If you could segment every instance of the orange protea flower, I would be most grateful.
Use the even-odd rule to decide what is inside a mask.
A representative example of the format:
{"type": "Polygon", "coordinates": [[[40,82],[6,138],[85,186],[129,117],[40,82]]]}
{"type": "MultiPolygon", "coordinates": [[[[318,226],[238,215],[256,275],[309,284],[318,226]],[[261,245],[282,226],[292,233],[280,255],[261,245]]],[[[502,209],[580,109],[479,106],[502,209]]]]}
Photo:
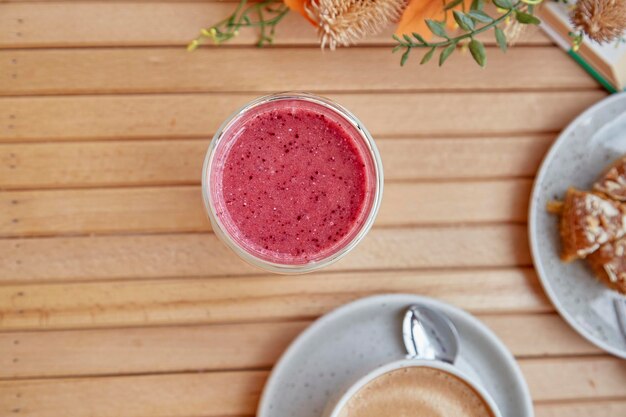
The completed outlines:
{"type": "MultiPolygon", "coordinates": [[[[413,33],[418,33],[427,40],[431,39],[432,35],[425,22],[426,19],[429,19],[442,21],[445,16],[444,6],[442,0],[410,0],[410,1],[401,18],[396,31],[396,35],[401,36],[405,34],[410,35],[413,33]]],[[[452,10],[461,10],[463,6],[461,4],[448,11],[447,26],[451,29],[455,28],[456,24],[452,15],[452,10]]],[[[471,0],[464,0],[465,5],[468,9],[471,4],[471,0]]]]}
{"type": "Polygon", "coordinates": [[[289,9],[300,14],[308,20],[313,25],[317,26],[317,24],[309,15],[306,10],[310,4],[310,0],[283,0],[285,4],[289,7],[289,9]]]}

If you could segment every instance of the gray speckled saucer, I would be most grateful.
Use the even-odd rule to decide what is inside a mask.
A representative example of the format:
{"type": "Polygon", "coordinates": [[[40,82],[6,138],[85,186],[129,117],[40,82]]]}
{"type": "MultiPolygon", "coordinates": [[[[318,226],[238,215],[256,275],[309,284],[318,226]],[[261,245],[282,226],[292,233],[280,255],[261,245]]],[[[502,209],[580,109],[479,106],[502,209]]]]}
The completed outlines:
{"type": "Polygon", "coordinates": [[[596,104],[580,116],[565,129],[547,155],[538,174],[532,194],[529,215],[529,234],[534,263],[544,288],[555,307],[566,321],[585,338],[601,348],[619,357],[626,358],[626,340],[620,331],[612,299],[623,296],[606,288],[594,278],[592,273],[582,261],[564,264],[559,260],[560,246],[557,217],[546,212],[546,205],[549,200],[562,199],[569,185],[588,190],[609,163],[626,153],[626,92],[610,97],[596,104]]]}
{"type": "Polygon", "coordinates": [[[414,303],[421,303],[444,312],[454,323],[460,335],[460,352],[455,365],[489,393],[497,404],[503,416],[512,417],[533,417],[531,396],[514,358],[490,330],[470,314],[444,303],[428,298],[412,295],[381,295],[362,299],[344,306],[324,316],[315,322],[294,341],[276,365],[264,389],[257,413],[258,417],[321,417],[329,399],[338,396],[358,379],[381,365],[404,358],[406,354],[402,340],[402,318],[407,307],[414,303]]]}

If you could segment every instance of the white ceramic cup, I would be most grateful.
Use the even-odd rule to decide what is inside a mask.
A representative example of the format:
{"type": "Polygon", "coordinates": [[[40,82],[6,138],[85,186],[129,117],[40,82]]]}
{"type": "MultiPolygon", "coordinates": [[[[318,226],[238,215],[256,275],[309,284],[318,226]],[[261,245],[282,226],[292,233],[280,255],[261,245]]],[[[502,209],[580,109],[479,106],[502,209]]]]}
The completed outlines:
{"type": "Polygon", "coordinates": [[[431,360],[408,359],[404,359],[384,365],[374,370],[362,377],[341,394],[330,400],[325,410],[324,417],[338,417],[343,409],[351,398],[361,389],[370,382],[386,373],[400,369],[411,367],[425,367],[440,370],[456,377],[475,390],[483,400],[492,413],[494,417],[502,417],[495,402],[487,392],[475,381],[452,365],[443,362],[431,360]]]}

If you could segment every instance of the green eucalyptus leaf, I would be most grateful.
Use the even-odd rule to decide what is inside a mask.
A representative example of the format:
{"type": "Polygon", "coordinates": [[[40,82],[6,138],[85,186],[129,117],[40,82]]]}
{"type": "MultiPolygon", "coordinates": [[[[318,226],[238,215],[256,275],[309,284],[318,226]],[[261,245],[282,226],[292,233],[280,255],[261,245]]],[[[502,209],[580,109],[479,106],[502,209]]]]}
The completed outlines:
{"type": "Polygon", "coordinates": [[[516,19],[519,23],[526,24],[533,24],[537,25],[541,23],[541,21],[536,17],[530,14],[517,10],[515,15],[516,19]]]}
{"type": "Polygon", "coordinates": [[[494,4],[498,7],[502,9],[512,9],[514,5],[513,1],[511,0],[492,0],[494,4]]]}
{"type": "Polygon", "coordinates": [[[469,44],[469,49],[474,60],[483,68],[486,64],[486,55],[484,45],[479,41],[473,38],[469,44]]]}
{"type": "Polygon", "coordinates": [[[392,53],[395,53],[403,47],[402,45],[397,45],[392,49],[392,53]]]}
{"type": "Polygon", "coordinates": [[[470,7],[470,10],[482,10],[484,6],[484,0],[473,0],[470,7]]]}
{"type": "Polygon", "coordinates": [[[449,3],[448,3],[444,6],[444,10],[449,10],[459,5],[464,1],[462,0],[454,0],[449,3]]]}
{"type": "Polygon", "coordinates": [[[425,21],[430,31],[435,35],[444,38],[448,39],[448,36],[445,29],[443,24],[440,22],[434,20],[428,19],[425,20],[425,21]]]}
{"type": "Polygon", "coordinates": [[[410,52],[410,48],[407,48],[407,49],[404,53],[401,58],[400,65],[403,66],[404,66],[409,56],[410,52]]]}
{"type": "Polygon", "coordinates": [[[410,37],[406,34],[404,34],[403,37],[406,42],[410,44],[411,42],[412,44],[412,40],[411,37],[410,37]]]}
{"type": "Polygon", "coordinates": [[[498,28],[500,27],[495,27],[495,37],[498,45],[503,52],[506,52],[508,47],[507,43],[507,39],[505,34],[502,29],[498,28]]]}
{"type": "Polygon", "coordinates": [[[418,40],[420,43],[424,44],[426,43],[425,39],[419,34],[414,32],[412,34],[414,38],[418,40]]]}
{"type": "Polygon", "coordinates": [[[478,22],[487,23],[491,23],[494,19],[490,16],[484,12],[479,10],[473,10],[468,13],[468,14],[471,18],[478,22]]]}
{"type": "Polygon", "coordinates": [[[435,47],[434,47],[429,50],[429,51],[425,53],[421,61],[420,60],[420,65],[421,65],[425,64],[430,61],[436,49],[435,47]]]}
{"type": "Polygon", "coordinates": [[[392,35],[392,38],[398,42],[402,43],[400,42],[402,42],[400,38],[396,35],[394,35],[396,34],[392,35]]]}
{"type": "Polygon", "coordinates": [[[454,51],[455,51],[456,47],[456,43],[452,43],[444,49],[443,50],[440,55],[439,60],[439,66],[442,66],[443,64],[454,51]]]}
{"type": "Polygon", "coordinates": [[[474,21],[464,13],[455,10],[454,12],[453,10],[453,15],[456,22],[463,30],[468,31],[472,31],[474,28],[474,21]]]}

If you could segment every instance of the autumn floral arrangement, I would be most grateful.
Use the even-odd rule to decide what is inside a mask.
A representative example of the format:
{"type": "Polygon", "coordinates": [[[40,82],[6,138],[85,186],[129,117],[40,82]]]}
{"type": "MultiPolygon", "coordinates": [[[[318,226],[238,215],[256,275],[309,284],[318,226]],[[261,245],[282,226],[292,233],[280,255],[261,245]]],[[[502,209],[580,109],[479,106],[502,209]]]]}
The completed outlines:
{"type": "MultiPolygon", "coordinates": [[[[322,48],[329,47],[332,51],[338,46],[348,46],[381,32],[391,24],[396,23],[393,52],[402,52],[400,62],[403,66],[414,51],[422,50],[421,64],[427,63],[437,54],[440,67],[456,50],[468,49],[475,62],[484,67],[487,59],[483,42],[476,36],[484,32],[492,32],[498,46],[504,51],[517,39],[524,26],[540,24],[540,20],[535,15],[535,11],[543,0],[258,0],[240,0],[232,14],[214,25],[201,30],[200,35],[189,44],[188,49],[193,50],[205,42],[220,44],[236,37],[242,28],[256,28],[259,32],[258,46],[271,45],[275,36],[276,28],[288,13],[297,12],[316,28],[322,48]]],[[[610,42],[621,37],[626,27],[626,0],[577,0],[572,6],[572,22],[578,30],[570,34],[575,47],[585,35],[596,42],[610,42]]]]}

